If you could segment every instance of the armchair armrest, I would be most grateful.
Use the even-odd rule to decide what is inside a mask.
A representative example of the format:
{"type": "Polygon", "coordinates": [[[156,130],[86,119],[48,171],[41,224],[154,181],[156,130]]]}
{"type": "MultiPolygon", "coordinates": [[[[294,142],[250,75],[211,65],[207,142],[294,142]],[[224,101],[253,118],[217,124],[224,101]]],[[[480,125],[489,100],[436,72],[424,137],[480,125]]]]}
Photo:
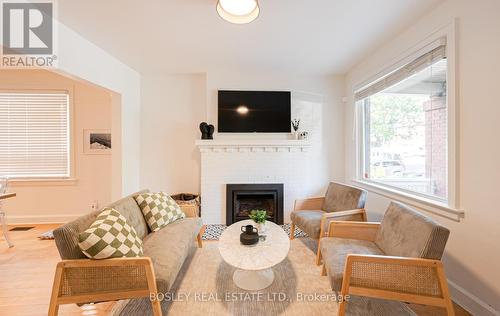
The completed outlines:
{"type": "Polygon", "coordinates": [[[154,315],[161,315],[160,303],[157,299],[157,288],[152,261],[149,257],[139,257],[135,258],[118,258],[99,260],[84,259],[68,260],[63,260],[57,264],[48,315],[57,315],[58,311],[58,306],[62,304],[99,302],[142,297],[150,297],[152,302],[154,315]]]}
{"type": "Polygon", "coordinates": [[[320,238],[321,238],[328,234],[330,222],[334,220],[337,221],[346,221],[359,220],[366,221],[366,213],[364,209],[356,209],[352,210],[341,211],[326,213],[326,212],[322,215],[320,233],[320,238]]]}
{"type": "Polygon", "coordinates": [[[378,230],[381,224],[377,222],[367,222],[345,221],[331,221],[329,225],[328,232],[328,237],[333,237],[355,239],[361,240],[374,241],[378,230]]]}
{"type": "MultiPolygon", "coordinates": [[[[190,218],[194,218],[199,217],[199,206],[191,204],[181,204],[179,206],[184,213],[185,213],[186,217],[190,218]]],[[[202,249],[202,237],[205,231],[205,226],[203,225],[201,229],[198,233],[197,238],[198,247],[202,249]]]]}
{"type": "Polygon", "coordinates": [[[351,217],[356,215],[360,215],[363,221],[366,221],[366,211],[363,209],[352,209],[354,210],[339,211],[327,213],[323,214],[323,217],[330,219],[336,219],[339,221],[341,221],[343,217],[351,217]]]}
{"type": "Polygon", "coordinates": [[[324,202],[325,197],[312,197],[314,198],[300,199],[296,199],[294,205],[294,209],[295,211],[300,210],[321,210],[324,202]]]}
{"type": "Polygon", "coordinates": [[[186,217],[199,217],[199,209],[197,205],[187,204],[182,204],[178,206],[182,209],[181,210],[186,214],[186,217]]]}
{"type": "MultiPolygon", "coordinates": [[[[343,298],[352,295],[369,297],[443,307],[447,309],[448,315],[454,315],[453,306],[450,297],[446,279],[441,261],[419,258],[396,257],[375,255],[358,255],[352,254],[347,256],[345,266],[341,294],[343,298]]],[[[342,301],[339,307],[339,315],[344,315],[346,302],[342,301]]]]}

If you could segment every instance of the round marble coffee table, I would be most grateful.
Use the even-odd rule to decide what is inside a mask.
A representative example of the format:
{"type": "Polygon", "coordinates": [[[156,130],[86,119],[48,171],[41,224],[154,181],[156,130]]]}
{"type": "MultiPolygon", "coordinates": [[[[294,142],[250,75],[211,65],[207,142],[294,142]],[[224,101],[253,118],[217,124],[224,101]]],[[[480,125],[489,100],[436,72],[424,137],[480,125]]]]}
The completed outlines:
{"type": "Polygon", "coordinates": [[[279,226],[271,222],[266,223],[267,228],[265,232],[261,234],[266,236],[265,240],[260,240],[256,245],[246,246],[240,243],[241,226],[250,225],[256,226],[252,220],[244,220],[230,225],[222,234],[219,240],[219,250],[221,255],[225,262],[238,269],[233,273],[233,282],[240,288],[247,290],[260,290],[266,288],[271,285],[274,279],[274,274],[272,267],[284,260],[287,256],[290,246],[290,241],[285,231],[279,226]]]}

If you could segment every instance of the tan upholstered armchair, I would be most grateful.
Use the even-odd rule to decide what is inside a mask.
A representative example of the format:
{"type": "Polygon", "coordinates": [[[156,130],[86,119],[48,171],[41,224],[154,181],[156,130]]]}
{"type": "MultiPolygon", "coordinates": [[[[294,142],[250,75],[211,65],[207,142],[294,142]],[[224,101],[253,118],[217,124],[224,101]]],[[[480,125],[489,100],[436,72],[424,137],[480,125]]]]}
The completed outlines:
{"type": "Polygon", "coordinates": [[[320,246],[320,239],[326,235],[328,224],[331,220],[356,221],[366,221],[366,214],[364,209],[367,192],[362,189],[338,183],[331,182],[326,193],[325,197],[320,197],[298,200],[295,201],[294,209],[290,216],[291,218],[291,224],[290,239],[294,239],[295,225],[307,233],[310,238],[318,239],[318,250],[316,262],[320,265],[320,257],[319,252],[320,246]]]}
{"type": "Polygon", "coordinates": [[[349,296],[350,300],[341,302],[339,306],[339,315],[416,315],[404,302],[444,307],[449,315],[454,315],[453,306],[449,293],[443,266],[440,260],[449,234],[448,230],[431,219],[401,204],[391,203],[381,223],[332,221],[329,225],[328,237],[322,240],[321,253],[324,262],[322,275],[328,274],[334,291],[339,292],[344,298],[349,296]]]}

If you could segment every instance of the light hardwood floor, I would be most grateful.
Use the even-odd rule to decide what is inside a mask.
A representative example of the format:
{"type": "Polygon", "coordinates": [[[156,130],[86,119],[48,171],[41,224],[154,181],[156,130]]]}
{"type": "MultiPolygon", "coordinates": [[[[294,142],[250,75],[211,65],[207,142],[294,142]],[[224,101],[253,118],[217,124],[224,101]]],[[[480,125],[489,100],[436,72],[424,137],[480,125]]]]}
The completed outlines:
{"type": "MultiPolygon", "coordinates": [[[[29,231],[13,231],[9,232],[16,247],[9,249],[2,235],[0,239],[0,314],[21,316],[26,315],[47,315],[48,305],[56,263],[60,260],[54,241],[40,240],[36,237],[48,230],[55,228],[59,225],[49,224],[45,225],[37,225],[29,231]]],[[[445,314],[442,309],[423,306],[412,305],[413,309],[420,315],[429,315],[436,316],[445,314]]],[[[59,315],[82,315],[82,310],[75,305],[62,305],[59,315]]],[[[112,308],[114,303],[101,303],[96,305],[97,315],[107,315],[112,308]]],[[[457,316],[471,315],[456,305],[455,310],[457,316]]]]}
{"type": "MultiPolygon", "coordinates": [[[[15,246],[8,249],[3,235],[0,240],[0,315],[47,315],[49,301],[56,264],[60,258],[53,240],[46,241],[36,238],[42,233],[59,225],[37,225],[29,231],[9,231],[10,236],[15,246]]],[[[63,305],[60,309],[60,315],[82,315],[82,310],[75,305],[63,305]]],[[[111,302],[104,304],[96,304],[100,315],[106,315],[112,306],[111,302]]]]}

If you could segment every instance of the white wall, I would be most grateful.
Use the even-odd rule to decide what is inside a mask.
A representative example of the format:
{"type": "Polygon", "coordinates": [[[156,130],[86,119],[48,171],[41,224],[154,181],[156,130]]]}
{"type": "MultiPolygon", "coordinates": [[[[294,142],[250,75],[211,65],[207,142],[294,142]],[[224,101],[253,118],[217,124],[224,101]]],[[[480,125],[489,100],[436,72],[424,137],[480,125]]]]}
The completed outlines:
{"type": "MultiPolygon", "coordinates": [[[[406,31],[374,52],[365,60],[352,69],[346,76],[346,93],[349,98],[346,108],[345,122],[346,162],[346,179],[353,179],[354,144],[352,138],[353,106],[353,86],[380,71],[380,67],[386,65],[431,34],[456,18],[458,27],[456,36],[457,48],[459,127],[458,141],[459,149],[459,204],[465,211],[465,218],[460,223],[434,216],[437,221],[450,228],[451,232],[444,259],[447,274],[451,284],[454,298],[463,306],[478,315],[500,313],[500,276],[498,265],[500,258],[500,208],[497,202],[500,189],[498,159],[500,152],[498,144],[500,108],[497,95],[500,84],[500,63],[498,59],[500,55],[500,2],[495,0],[470,1],[466,0],[450,0],[435,9],[406,31]]],[[[379,219],[383,214],[388,203],[388,199],[370,192],[367,204],[370,220],[379,219]]]]}
{"type": "Polygon", "coordinates": [[[148,188],[152,190],[162,190],[171,194],[184,192],[199,193],[200,165],[199,153],[193,144],[200,134],[198,126],[205,118],[206,82],[204,74],[194,74],[192,75],[143,75],[142,81],[141,101],[142,105],[141,118],[141,155],[140,182],[141,188],[148,188]]]}
{"type": "MultiPolygon", "coordinates": [[[[265,90],[291,90],[295,96],[316,98],[322,102],[322,110],[320,141],[310,154],[312,158],[310,162],[313,169],[314,180],[308,191],[315,195],[322,194],[331,179],[343,180],[344,173],[343,168],[343,155],[344,128],[343,124],[344,110],[341,99],[344,89],[343,77],[330,76],[320,77],[311,77],[298,75],[291,73],[268,73],[217,69],[204,74],[182,75],[144,75],[142,79],[141,152],[141,187],[157,190],[164,190],[171,193],[184,191],[198,193],[200,186],[200,154],[195,146],[195,140],[200,138],[198,126],[202,120],[217,125],[217,90],[222,89],[265,90]]],[[[267,136],[262,135],[240,135],[237,137],[253,138],[267,136]]],[[[283,135],[270,135],[266,137],[283,137],[283,135]]],[[[221,134],[214,137],[223,137],[221,134]]]]}
{"type": "MultiPolygon", "coordinates": [[[[321,123],[322,127],[319,143],[313,148],[311,163],[315,177],[310,190],[315,195],[323,194],[329,180],[344,180],[344,154],[343,150],[344,134],[344,108],[341,100],[344,92],[344,82],[342,76],[309,76],[287,72],[278,73],[274,72],[269,73],[235,69],[229,70],[219,70],[207,73],[207,122],[217,125],[217,91],[221,89],[262,90],[285,90],[292,91],[292,104],[295,98],[310,97],[322,103],[322,119],[321,123]]],[[[241,135],[237,137],[255,138],[266,137],[263,135],[241,135]]],[[[222,137],[232,137],[225,135],[215,135],[222,137]]]]}
{"type": "Polygon", "coordinates": [[[140,146],[140,74],[118,60],[71,29],[61,23],[56,22],[58,48],[57,52],[58,62],[58,70],[64,73],[95,84],[116,92],[115,98],[119,98],[113,102],[114,107],[121,107],[113,110],[115,114],[121,114],[120,122],[115,122],[113,129],[118,125],[122,139],[114,144],[121,149],[121,171],[113,170],[113,199],[117,199],[121,196],[139,190],[140,146]]]}
{"type": "MultiPolygon", "coordinates": [[[[65,76],[81,81],[85,81],[107,89],[111,91],[112,116],[111,129],[113,133],[113,143],[114,153],[112,157],[112,164],[109,168],[111,172],[108,176],[111,180],[111,200],[115,200],[123,195],[139,190],[140,130],[140,75],[135,71],[121,62],[74,31],[55,20],[57,51],[57,71],[65,76]]],[[[25,205],[21,207],[19,212],[8,213],[18,218],[11,218],[12,222],[37,222],[46,221],[57,222],[66,221],[77,215],[87,213],[89,202],[85,195],[66,195],[65,187],[52,188],[50,192],[57,192],[69,198],[73,198],[79,202],[77,207],[50,201],[55,204],[52,208],[48,207],[34,211],[32,206],[25,205]],[[82,196],[86,197],[80,200],[82,196]]],[[[108,197],[102,198],[100,194],[97,198],[103,205],[110,201],[108,197]]],[[[34,203],[39,202],[41,198],[51,196],[40,193],[44,190],[39,190],[40,198],[35,198],[34,203]]]]}
{"type": "Polygon", "coordinates": [[[84,129],[111,129],[112,121],[112,95],[109,91],[90,84],[70,79],[55,73],[43,70],[0,70],[0,89],[11,90],[64,90],[69,92],[72,109],[70,137],[73,150],[71,157],[72,175],[73,181],[12,181],[11,190],[17,193],[17,197],[5,201],[6,210],[9,223],[66,222],[90,211],[90,204],[96,200],[101,207],[111,202],[112,178],[112,155],[100,155],[84,154],[83,150],[84,136],[84,129]]]}

